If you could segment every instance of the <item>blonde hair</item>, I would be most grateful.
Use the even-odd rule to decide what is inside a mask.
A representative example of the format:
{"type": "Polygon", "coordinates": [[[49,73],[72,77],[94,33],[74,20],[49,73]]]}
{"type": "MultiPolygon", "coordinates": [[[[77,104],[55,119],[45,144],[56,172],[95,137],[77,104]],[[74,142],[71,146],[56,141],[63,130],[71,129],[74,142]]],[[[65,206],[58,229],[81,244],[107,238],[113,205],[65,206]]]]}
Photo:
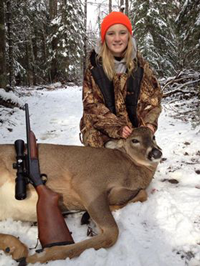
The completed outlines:
{"type": "MultiPolygon", "coordinates": [[[[100,60],[100,58],[101,58],[104,71],[110,80],[112,80],[116,72],[115,73],[114,62],[114,57],[108,47],[106,43],[106,41],[104,41],[103,44],[101,42],[100,46],[100,50],[99,55],[97,59],[100,60]]],[[[126,48],[122,57],[125,58],[126,66],[128,74],[128,76],[130,76],[133,69],[134,69],[135,65],[133,59],[133,51],[134,47],[133,46],[131,34],[129,32],[129,38],[127,48],[126,48]]]]}

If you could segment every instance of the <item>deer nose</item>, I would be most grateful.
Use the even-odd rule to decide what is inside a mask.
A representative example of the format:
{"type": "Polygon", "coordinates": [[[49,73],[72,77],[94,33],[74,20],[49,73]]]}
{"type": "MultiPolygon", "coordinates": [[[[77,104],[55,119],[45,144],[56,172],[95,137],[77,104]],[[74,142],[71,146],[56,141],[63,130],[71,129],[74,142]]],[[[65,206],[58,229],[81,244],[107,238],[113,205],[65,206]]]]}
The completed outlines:
{"type": "Polygon", "coordinates": [[[159,149],[155,148],[153,148],[149,153],[148,157],[150,160],[154,160],[152,159],[156,160],[161,159],[162,155],[162,153],[159,149]]]}

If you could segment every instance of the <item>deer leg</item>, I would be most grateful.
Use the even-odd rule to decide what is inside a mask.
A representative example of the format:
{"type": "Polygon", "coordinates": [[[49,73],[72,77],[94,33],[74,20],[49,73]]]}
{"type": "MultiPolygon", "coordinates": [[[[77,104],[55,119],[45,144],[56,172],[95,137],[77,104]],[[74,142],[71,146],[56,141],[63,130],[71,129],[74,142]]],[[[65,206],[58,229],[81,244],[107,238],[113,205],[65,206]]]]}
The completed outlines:
{"type": "Polygon", "coordinates": [[[113,211],[120,209],[127,205],[127,204],[132,202],[132,203],[140,201],[141,202],[143,202],[147,200],[147,194],[145,190],[143,189],[141,189],[136,196],[133,197],[129,199],[126,203],[122,204],[118,204],[110,205],[110,210],[113,211]]]}
{"type": "Polygon", "coordinates": [[[48,261],[55,260],[64,259],[68,257],[71,258],[75,257],[81,254],[85,250],[91,248],[98,249],[103,248],[107,248],[113,245],[117,241],[118,235],[118,227],[110,211],[106,194],[102,193],[102,195],[100,195],[96,198],[91,199],[89,195],[84,195],[83,200],[86,209],[91,217],[98,226],[101,232],[98,235],[86,240],[73,244],[66,246],[56,246],[49,248],[45,248],[43,252],[38,254],[35,254],[27,258],[27,263],[35,263],[37,262],[44,263],[48,261]]]}
{"type": "Polygon", "coordinates": [[[132,203],[137,202],[139,202],[137,201],[143,202],[147,200],[147,194],[146,190],[142,189],[141,189],[137,195],[135,195],[137,196],[133,198],[130,202],[134,202],[132,203]]]}
{"type": "Polygon", "coordinates": [[[17,238],[11,235],[5,234],[0,234],[0,250],[3,250],[6,254],[11,255],[14,260],[19,260],[25,257],[27,257],[28,253],[28,250],[26,246],[17,238]]]}
{"type": "MultiPolygon", "coordinates": [[[[123,204],[118,204],[110,205],[110,210],[113,211],[120,209],[126,206],[127,204],[132,202],[132,203],[136,202],[140,201],[138,202],[143,202],[147,200],[147,194],[145,190],[143,189],[141,189],[137,194],[135,197],[135,193],[132,193],[131,199],[129,199],[129,201],[123,204]]],[[[82,217],[81,221],[81,225],[85,224],[89,224],[89,221],[90,217],[88,213],[89,212],[85,212],[82,217]]],[[[124,192],[128,190],[127,189],[123,189],[124,192]]],[[[114,195],[118,197],[121,195],[114,195]]]]}

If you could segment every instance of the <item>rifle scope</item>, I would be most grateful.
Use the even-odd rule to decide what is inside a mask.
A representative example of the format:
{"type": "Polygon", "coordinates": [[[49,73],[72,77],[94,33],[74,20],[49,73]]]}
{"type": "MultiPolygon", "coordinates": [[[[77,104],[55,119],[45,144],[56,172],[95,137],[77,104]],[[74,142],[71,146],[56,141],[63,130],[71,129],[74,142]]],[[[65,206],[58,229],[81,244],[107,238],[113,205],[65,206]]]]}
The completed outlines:
{"type": "Polygon", "coordinates": [[[14,144],[15,145],[16,157],[16,162],[13,166],[14,169],[17,169],[17,172],[15,182],[15,198],[18,200],[22,200],[26,198],[26,184],[27,184],[25,176],[26,174],[25,167],[25,163],[24,146],[25,148],[24,141],[20,139],[18,140],[16,140],[14,144]]]}

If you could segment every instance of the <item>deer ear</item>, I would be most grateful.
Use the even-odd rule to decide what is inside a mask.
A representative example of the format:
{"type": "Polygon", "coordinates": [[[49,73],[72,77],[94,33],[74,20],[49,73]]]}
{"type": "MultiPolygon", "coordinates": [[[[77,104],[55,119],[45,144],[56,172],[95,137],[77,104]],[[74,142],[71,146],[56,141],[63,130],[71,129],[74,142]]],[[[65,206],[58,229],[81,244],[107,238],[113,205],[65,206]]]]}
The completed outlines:
{"type": "Polygon", "coordinates": [[[113,149],[121,149],[124,145],[124,143],[123,139],[119,139],[121,140],[116,140],[108,141],[105,145],[106,148],[113,149]]]}

